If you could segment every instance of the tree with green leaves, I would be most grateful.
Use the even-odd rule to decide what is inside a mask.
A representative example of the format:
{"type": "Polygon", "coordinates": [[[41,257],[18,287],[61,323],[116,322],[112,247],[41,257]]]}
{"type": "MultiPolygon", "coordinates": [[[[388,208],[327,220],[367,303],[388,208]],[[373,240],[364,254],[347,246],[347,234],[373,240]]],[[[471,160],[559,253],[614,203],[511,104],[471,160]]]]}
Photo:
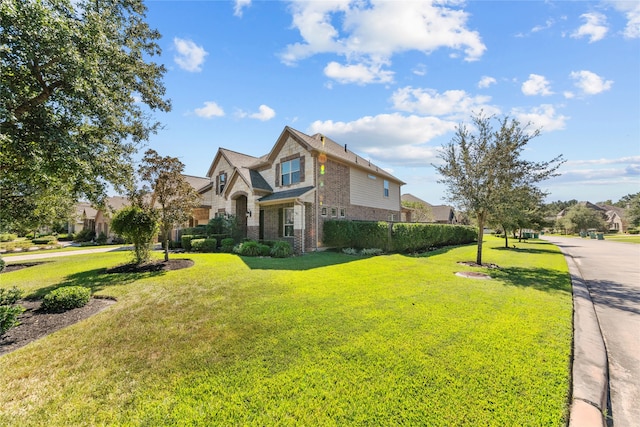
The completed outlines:
{"type": "Polygon", "coordinates": [[[62,194],[74,201],[85,197],[98,205],[106,196],[106,189],[111,185],[118,189],[130,186],[133,174],[132,156],[140,145],[161,126],[150,114],[155,111],[170,111],[170,102],[164,98],[165,89],[162,83],[165,67],[148,60],[161,52],[157,42],[161,35],[145,23],[146,8],[141,0],[1,0],[0,5],[0,137],[0,228],[9,217],[15,222],[28,217],[37,200],[47,197],[47,189],[60,186],[62,194]]]}
{"type": "Polygon", "coordinates": [[[142,264],[150,259],[151,247],[158,230],[158,224],[156,212],[134,203],[133,205],[124,207],[116,212],[111,221],[112,230],[117,234],[123,237],[127,241],[133,243],[134,247],[133,251],[135,264],[142,264]]]}
{"type": "Polygon", "coordinates": [[[140,178],[145,184],[143,191],[150,195],[148,209],[157,210],[157,215],[159,222],[161,235],[164,242],[165,254],[165,261],[169,261],[169,243],[171,230],[175,227],[187,222],[194,208],[198,207],[200,203],[200,198],[196,191],[187,181],[182,173],[184,165],[178,158],[167,156],[162,157],[154,150],[150,149],[146,152],[139,169],[140,178]]]}
{"type": "Polygon", "coordinates": [[[589,208],[583,204],[576,204],[565,211],[563,222],[566,228],[575,231],[586,231],[590,229],[595,229],[601,231],[606,230],[606,221],[603,213],[589,208]]]}
{"type": "Polygon", "coordinates": [[[511,189],[502,193],[492,211],[489,219],[489,223],[502,229],[504,233],[505,243],[505,248],[509,248],[508,235],[512,231],[515,237],[515,232],[524,228],[539,228],[544,218],[543,214],[542,201],[546,194],[536,187],[526,184],[511,189]]]}
{"type": "Polygon", "coordinates": [[[509,202],[516,189],[526,185],[530,186],[556,175],[556,171],[564,161],[561,155],[549,161],[543,162],[534,162],[526,160],[521,157],[526,145],[540,134],[540,130],[528,131],[529,125],[523,127],[517,120],[506,117],[497,119],[497,129],[493,127],[494,116],[485,116],[482,112],[472,117],[473,131],[465,123],[458,126],[454,138],[447,144],[443,146],[439,157],[443,162],[438,166],[433,165],[442,177],[437,181],[445,185],[448,199],[460,209],[474,216],[479,230],[476,263],[482,265],[483,231],[492,214],[509,202]]]}

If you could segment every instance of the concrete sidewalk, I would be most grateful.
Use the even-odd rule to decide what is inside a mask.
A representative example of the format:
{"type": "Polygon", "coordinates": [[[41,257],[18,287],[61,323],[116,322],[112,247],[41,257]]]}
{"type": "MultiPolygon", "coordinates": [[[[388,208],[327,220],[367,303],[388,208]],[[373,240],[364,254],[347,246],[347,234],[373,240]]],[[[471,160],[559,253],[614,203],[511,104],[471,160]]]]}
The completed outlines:
{"type": "Polygon", "coordinates": [[[106,247],[83,249],[72,251],[41,251],[37,253],[20,255],[4,256],[3,260],[8,264],[25,261],[58,257],[89,254],[92,253],[99,253],[131,250],[132,246],[109,246],[111,247],[106,247]]]}

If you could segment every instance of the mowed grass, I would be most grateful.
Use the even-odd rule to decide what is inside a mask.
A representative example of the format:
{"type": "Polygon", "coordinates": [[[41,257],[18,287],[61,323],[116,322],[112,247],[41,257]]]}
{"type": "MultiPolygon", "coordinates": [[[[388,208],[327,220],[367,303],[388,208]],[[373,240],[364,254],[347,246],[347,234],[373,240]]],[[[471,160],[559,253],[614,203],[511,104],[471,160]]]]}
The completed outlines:
{"type": "Polygon", "coordinates": [[[632,234],[608,234],[604,236],[605,240],[620,242],[623,242],[640,244],[640,234],[630,235],[632,234]]]}
{"type": "Polygon", "coordinates": [[[97,294],[115,296],[119,302],[97,315],[0,358],[0,425],[223,425],[295,425],[564,426],[567,412],[572,307],[570,282],[563,256],[548,242],[519,243],[517,251],[500,249],[501,240],[489,238],[483,260],[500,265],[501,270],[487,270],[456,264],[475,259],[475,245],[448,249],[420,257],[397,255],[363,258],[328,252],[283,260],[246,258],[223,254],[183,255],[196,261],[193,268],[159,274],[103,275],[103,269],[127,261],[126,252],[64,258],[0,276],[2,287],[14,284],[35,295],[63,284],[84,284],[97,294]],[[455,271],[484,271],[495,277],[491,281],[457,277],[455,271]]]}

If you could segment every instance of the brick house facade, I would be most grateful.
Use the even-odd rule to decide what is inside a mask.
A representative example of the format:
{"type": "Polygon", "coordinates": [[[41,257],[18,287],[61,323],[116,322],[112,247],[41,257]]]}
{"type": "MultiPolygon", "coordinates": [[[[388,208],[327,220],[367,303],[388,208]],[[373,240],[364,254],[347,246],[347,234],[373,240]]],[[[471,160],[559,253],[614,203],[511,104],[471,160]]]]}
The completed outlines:
{"type": "Polygon", "coordinates": [[[285,240],[290,242],[296,254],[315,250],[322,246],[322,233],[324,220],[376,220],[399,221],[401,214],[400,188],[405,183],[339,144],[320,134],[310,136],[286,126],[269,153],[261,157],[254,157],[220,147],[206,175],[211,183],[200,190],[204,205],[210,206],[210,218],[223,214],[235,215],[245,236],[257,240],[285,240]]]}

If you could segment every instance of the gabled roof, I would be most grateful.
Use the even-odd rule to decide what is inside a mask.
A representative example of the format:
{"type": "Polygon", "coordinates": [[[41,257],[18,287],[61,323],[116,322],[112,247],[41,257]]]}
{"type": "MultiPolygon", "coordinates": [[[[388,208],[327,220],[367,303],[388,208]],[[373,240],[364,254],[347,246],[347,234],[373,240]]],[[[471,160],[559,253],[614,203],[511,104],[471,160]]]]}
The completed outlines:
{"type": "Polygon", "coordinates": [[[286,126],[271,151],[260,159],[262,162],[253,166],[259,168],[268,166],[276,162],[278,154],[284,144],[287,140],[287,136],[290,136],[306,150],[315,155],[323,153],[329,157],[370,173],[375,174],[403,185],[405,183],[368,160],[347,149],[346,145],[341,145],[327,137],[318,133],[312,136],[307,135],[302,132],[287,126],[286,126]]]}
{"type": "Polygon", "coordinates": [[[240,153],[227,149],[223,148],[219,148],[217,153],[207,173],[208,178],[209,176],[210,178],[221,156],[225,158],[229,164],[230,164],[234,167],[249,167],[258,162],[260,159],[252,156],[240,153]]]}
{"type": "Polygon", "coordinates": [[[448,222],[451,220],[452,212],[454,212],[454,207],[447,205],[432,205],[427,202],[422,200],[408,193],[401,196],[401,201],[406,202],[420,203],[430,208],[432,216],[434,221],[439,222],[448,222]]]}
{"type": "Polygon", "coordinates": [[[189,175],[182,174],[185,179],[195,190],[199,191],[205,187],[211,184],[211,180],[209,178],[205,177],[200,177],[189,175]]]}

